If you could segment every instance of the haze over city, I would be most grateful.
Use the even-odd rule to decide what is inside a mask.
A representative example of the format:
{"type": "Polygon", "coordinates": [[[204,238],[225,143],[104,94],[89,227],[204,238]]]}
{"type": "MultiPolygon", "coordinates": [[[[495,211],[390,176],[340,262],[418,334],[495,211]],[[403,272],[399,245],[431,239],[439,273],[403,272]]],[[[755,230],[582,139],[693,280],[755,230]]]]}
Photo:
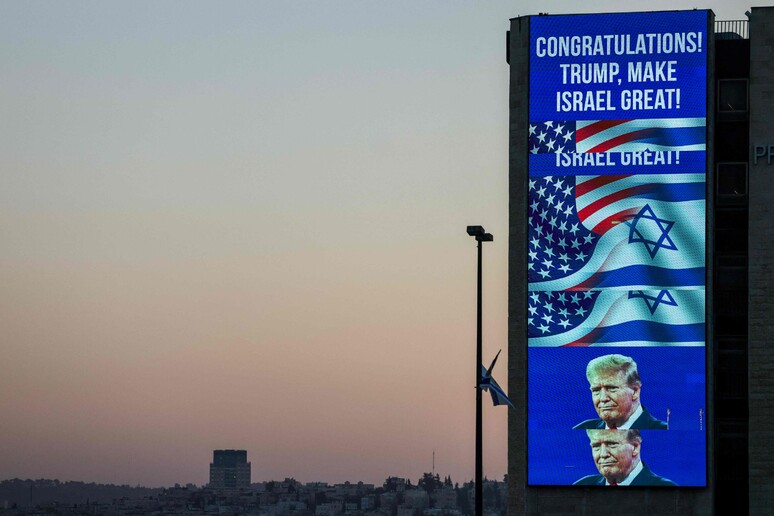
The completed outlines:
{"type": "MultiPolygon", "coordinates": [[[[348,1],[326,2],[2,2],[0,12],[0,246],[0,478],[48,478],[156,486],[206,482],[213,448],[247,449],[255,482],[289,477],[309,481],[380,483],[389,475],[415,479],[432,469],[461,483],[474,477],[475,242],[464,233],[467,224],[482,224],[495,238],[484,248],[484,362],[503,349],[493,376],[507,387],[508,85],[505,39],[509,18],[526,14],[621,11],[623,4],[606,0],[541,2],[471,1],[348,1]]],[[[500,481],[507,470],[506,407],[484,407],[484,474],[500,481]]],[[[737,1],[657,1],[626,5],[626,10],[711,8],[720,20],[741,19],[750,5],[737,1]]]]}

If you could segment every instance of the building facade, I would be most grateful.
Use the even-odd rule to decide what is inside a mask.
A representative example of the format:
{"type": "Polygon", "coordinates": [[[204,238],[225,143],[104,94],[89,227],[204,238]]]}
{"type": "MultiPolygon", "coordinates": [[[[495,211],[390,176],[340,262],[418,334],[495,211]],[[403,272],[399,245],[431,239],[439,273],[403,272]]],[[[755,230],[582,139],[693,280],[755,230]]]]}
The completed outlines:
{"type": "Polygon", "coordinates": [[[251,463],[247,461],[247,452],[244,450],[214,450],[213,455],[213,461],[210,465],[210,478],[209,487],[217,489],[238,489],[249,488],[251,484],[251,463]]]}
{"type": "MultiPolygon", "coordinates": [[[[774,335],[774,236],[774,211],[771,200],[774,195],[774,38],[774,7],[752,8],[745,21],[719,22],[708,12],[706,59],[706,189],[704,309],[704,392],[696,420],[707,452],[695,460],[703,475],[692,487],[655,486],[610,490],[574,485],[539,483],[530,474],[530,438],[530,404],[541,402],[529,377],[529,334],[528,314],[530,282],[527,272],[530,261],[530,156],[531,106],[530,58],[537,15],[512,18],[507,43],[507,59],[510,66],[509,209],[509,392],[516,407],[509,412],[508,478],[510,514],[597,514],[611,511],[632,514],[721,514],[731,501],[740,514],[770,514],[774,503],[774,468],[767,452],[774,430],[774,350],[767,341],[774,335]]],[[[677,412],[674,406],[659,415],[674,436],[678,425],[668,419],[677,412]]],[[[643,432],[643,448],[659,440],[658,434],[643,432]]],[[[607,68],[595,68],[599,81],[606,81],[607,68]]],[[[646,379],[643,399],[653,391],[646,379]]]]}

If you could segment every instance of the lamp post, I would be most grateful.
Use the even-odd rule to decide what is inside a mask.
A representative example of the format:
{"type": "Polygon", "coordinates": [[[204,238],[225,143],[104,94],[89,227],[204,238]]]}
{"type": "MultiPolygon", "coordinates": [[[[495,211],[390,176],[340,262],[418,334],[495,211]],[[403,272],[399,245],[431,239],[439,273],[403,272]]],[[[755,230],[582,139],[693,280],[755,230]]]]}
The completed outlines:
{"type": "Polygon", "coordinates": [[[483,491],[482,478],[483,474],[482,457],[482,395],[480,387],[482,360],[482,242],[493,242],[493,235],[485,232],[483,226],[467,226],[467,234],[474,237],[478,243],[477,248],[478,259],[477,268],[477,335],[475,383],[476,389],[476,439],[475,489],[475,516],[483,516],[483,491]]]}

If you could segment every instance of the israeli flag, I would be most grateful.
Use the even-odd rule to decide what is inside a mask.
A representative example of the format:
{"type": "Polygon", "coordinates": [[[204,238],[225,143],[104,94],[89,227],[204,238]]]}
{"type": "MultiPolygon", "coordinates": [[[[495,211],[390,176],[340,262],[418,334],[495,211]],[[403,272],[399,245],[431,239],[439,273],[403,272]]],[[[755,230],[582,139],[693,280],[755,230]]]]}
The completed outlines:
{"type": "Polygon", "coordinates": [[[494,406],[503,405],[507,404],[514,408],[515,408],[512,402],[491,375],[492,370],[501,351],[498,351],[488,370],[481,364],[481,378],[479,383],[479,387],[482,391],[490,393],[494,406]]]}

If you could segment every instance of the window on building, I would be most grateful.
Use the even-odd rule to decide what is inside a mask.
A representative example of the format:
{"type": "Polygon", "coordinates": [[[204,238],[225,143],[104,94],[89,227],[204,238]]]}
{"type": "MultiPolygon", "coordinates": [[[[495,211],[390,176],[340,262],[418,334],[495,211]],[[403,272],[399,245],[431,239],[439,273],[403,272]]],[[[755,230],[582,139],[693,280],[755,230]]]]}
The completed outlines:
{"type": "Polygon", "coordinates": [[[747,79],[720,79],[718,82],[718,111],[722,113],[735,112],[748,112],[748,84],[747,79]]]}
{"type": "Polygon", "coordinates": [[[747,354],[737,351],[726,351],[720,353],[717,360],[716,389],[715,396],[727,399],[743,399],[747,397],[748,385],[747,354]]]}
{"type": "Polygon", "coordinates": [[[715,320],[714,323],[715,332],[718,336],[729,337],[739,337],[737,338],[747,337],[748,334],[747,319],[746,315],[714,315],[715,320]]]}
{"type": "Polygon", "coordinates": [[[715,254],[729,254],[743,255],[747,253],[748,242],[747,233],[736,229],[725,229],[717,228],[715,234],[715,254]]]}
{"type": "Polygon", "coordinates": [[[715,306],[715,311],[716,315],[739,316],[747,316],[748,303],[746,290],[722,290],[718,289],[714,300],[715,306]]]}
{"type": "Polygon", "coordinates": [[[732,352],[747,353],[747,340],[742,338],[728,337],[718,337],[716,340],[716,349],[720,352],[732,352]]]}
{"type": "Polygon", "coordinates": [[[717,255],[715,260],[714,287],[717,291],[730,290],[742,290],[746,291],[748,287],[748,278],[747,257],[740,255],[717,255]]]}
{"type": "MultiPolygon", "coordinates": [[[[747,493],[749,488],[748,424],[746,420],[727,419],[718,421],[716,426],[715,467],[715,493],[716,513],[721,514],[728,500],[734,499],[734,511],[739,514],[747,514],[749,505],[747,493]]],[[[734,405],[741,405],[737,401],[734,405]]]]}
{"type": "Polygon", "coordinates": [[[747,164],[743,162],[735,163],[721,163],[717,164],[716,185],[717,200],[718,204],[735,204],[746,200],[748,192],[748,181],[747,164]]]}
{"type": "Polygon", "coordinates": [[[725,120],[719,121],[715,124],[714,146],[715,160],[716,163],[734,162],[746,162],[749,158],[749,123],[746,119],[748,113],[741,113],[742,117],[735,117],[740,113],[727,113],[720,117],[725,120]],[[734,115],[730,118],[742,118],[735,120],[729,120],[729,116],[725,115],[734,115]]]}

